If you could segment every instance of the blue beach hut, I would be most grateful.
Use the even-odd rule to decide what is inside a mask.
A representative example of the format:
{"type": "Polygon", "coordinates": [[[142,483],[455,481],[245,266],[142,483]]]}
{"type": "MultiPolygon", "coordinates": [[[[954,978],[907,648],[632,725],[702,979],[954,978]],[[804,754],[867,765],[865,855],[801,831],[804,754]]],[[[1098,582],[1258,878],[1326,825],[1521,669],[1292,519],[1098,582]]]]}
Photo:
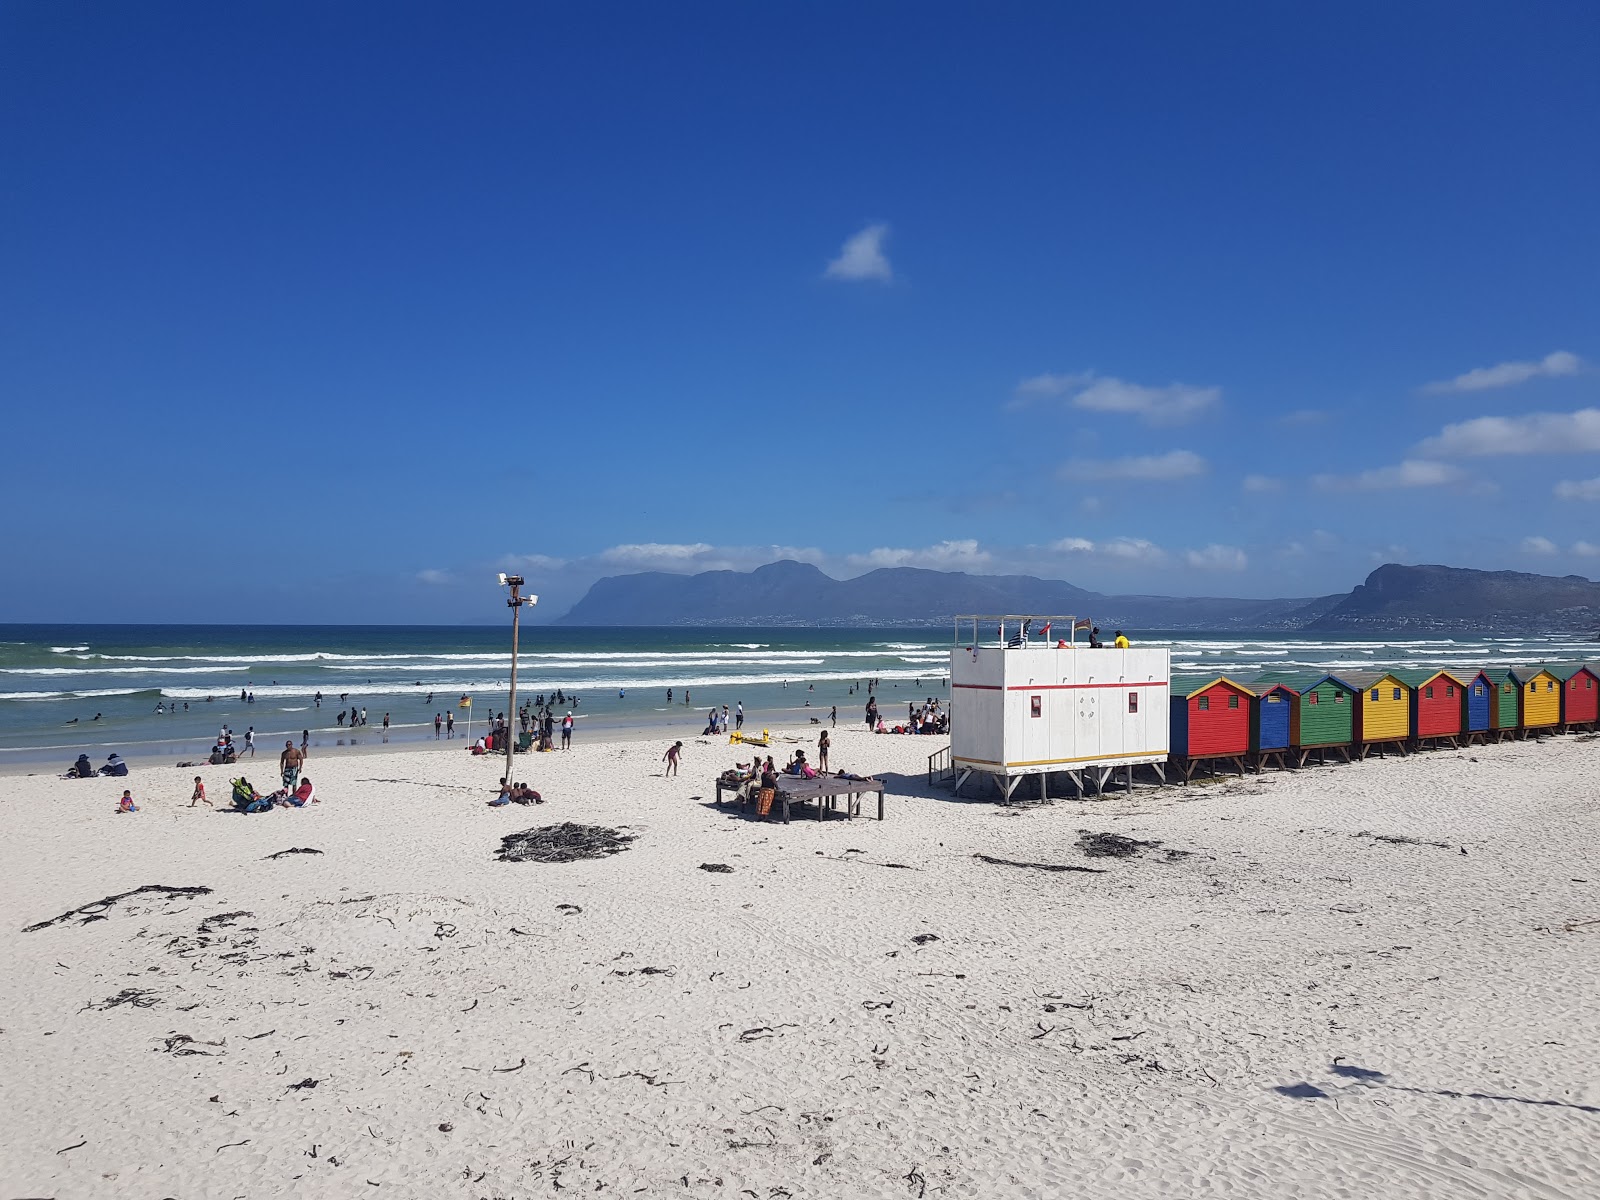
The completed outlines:
{"type": "Polygon", "coordinates": [[[1251,702],[1251,748],[1256,758],[1257,767],[1269,759],[1273,759],[1279,768],[1285,767],[1284,756],[1291,748],[1291,718],[1295,703],[1299,698],[1297,690],[1283,683],[1264,685],[1258,683],[1256,687],[1257,695],[1251,702]]]}
{"type": "Polygon", "coordinates": [[[1492,725],[1492,705],[1495,688],[1494,682],[1484,670],[1480,670],[1466,680],[1464,701],[1465,713],[1465,730],[1468,743],[1486,740],[1492,725]]]}

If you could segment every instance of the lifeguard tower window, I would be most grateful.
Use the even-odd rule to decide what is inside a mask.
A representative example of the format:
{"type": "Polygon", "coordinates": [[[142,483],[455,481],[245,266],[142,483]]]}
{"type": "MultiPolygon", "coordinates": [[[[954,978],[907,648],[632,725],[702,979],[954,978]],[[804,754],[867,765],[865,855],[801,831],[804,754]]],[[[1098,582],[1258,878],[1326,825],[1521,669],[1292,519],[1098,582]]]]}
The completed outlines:
{"type": "Polygon", "coordinates": [[[1128,692],[1128,713],[1133,714],[1138,712],[1138,692],[1128,692]]]}
{"type": "Polygon", "coordinates": [[[1031,717],[1038,718],[1042,716],[1042,696],[1035,695],[1031,697],[1030,705],[1031,713],[1031,717]]]}

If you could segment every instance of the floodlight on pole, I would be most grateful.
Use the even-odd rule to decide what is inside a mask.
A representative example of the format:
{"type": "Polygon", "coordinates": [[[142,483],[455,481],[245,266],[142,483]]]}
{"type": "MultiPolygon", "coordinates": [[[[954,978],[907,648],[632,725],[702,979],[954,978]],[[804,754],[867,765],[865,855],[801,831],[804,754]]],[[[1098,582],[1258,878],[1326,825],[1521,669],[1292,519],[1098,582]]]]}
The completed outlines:
{"type": "Polygon", "coordinates": [[[510,587],[510,595],[506,602],[513,612],[512,641],[512,654],[509,696],[509,714],[506,743],[506,784],[508,788],[513,782],[515,738],[509,732],[516,724],[517,718],[516,703],[516,685],[520,613],[521,607],[525,605],[537,605],[537,595],[523,596],[520,590],[526,581],[519,575],[509,575],[503,572],[498,575],[500,585],[510,587]]]}

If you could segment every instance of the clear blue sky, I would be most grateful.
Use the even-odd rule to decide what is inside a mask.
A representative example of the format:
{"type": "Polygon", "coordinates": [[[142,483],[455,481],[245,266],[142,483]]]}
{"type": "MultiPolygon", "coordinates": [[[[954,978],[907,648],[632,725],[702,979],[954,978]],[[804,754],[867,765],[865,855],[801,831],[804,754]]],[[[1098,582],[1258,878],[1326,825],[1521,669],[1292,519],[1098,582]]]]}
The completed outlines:
{"type": "Polygon", "coordinates": [[[1107,590],[1271,596],[1344,590],[1387,559],[1597,575],[1600,562],[1600,4],[805,5],[9,4],[0,7],[0,379],[6,424],[0,620],[498,620],[494,571],[520,561],[553,617],[597,575],[647,567],[749,566],[788,553],[841,575],[893,562],[1048,575],[1107,590]]]}

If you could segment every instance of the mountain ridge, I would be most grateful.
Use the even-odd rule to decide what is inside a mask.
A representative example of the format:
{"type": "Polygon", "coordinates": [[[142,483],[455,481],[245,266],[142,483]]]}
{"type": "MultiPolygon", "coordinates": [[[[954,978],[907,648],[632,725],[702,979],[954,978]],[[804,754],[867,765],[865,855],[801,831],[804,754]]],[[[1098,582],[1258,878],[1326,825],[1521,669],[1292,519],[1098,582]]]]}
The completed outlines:
{"type": "Polygon", "coordinates": [[[601,578],[556,624],[592,626],[657,625],[925,626],[944,622],[961,613],[1025,613],[1090,616],[1106,630],[1116,627],[1207,630],[1314,631],[1495,629],[1569,631],[1600,627],[1600,585],[1578,576],[1556,577],[1430,565],[1383,564],[1348,593],[1274,599],[1104,594],[1064,581],[1017,574],[992,576],[909,567],[884,567],[846,580],[835,579],[809,563],[783,559],[748,571],[719,570],[686,575],[655,571],[601,578]]]}

